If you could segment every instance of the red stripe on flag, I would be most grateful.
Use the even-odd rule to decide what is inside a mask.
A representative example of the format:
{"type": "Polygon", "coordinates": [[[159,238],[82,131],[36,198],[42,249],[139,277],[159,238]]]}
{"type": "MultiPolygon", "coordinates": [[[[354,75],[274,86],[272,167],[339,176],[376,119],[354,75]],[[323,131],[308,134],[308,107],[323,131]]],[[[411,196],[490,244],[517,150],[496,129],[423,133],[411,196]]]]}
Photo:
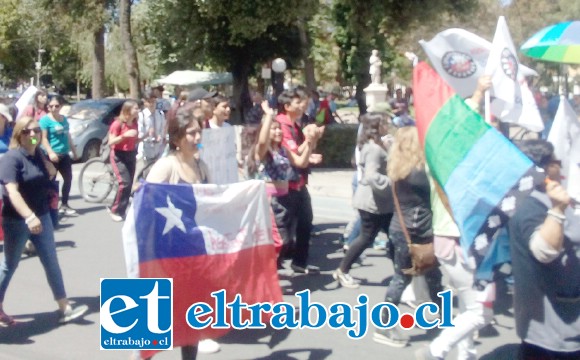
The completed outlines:
{"type": "Polygon", "coordinates": [[[421,62],[414,68],[413,75],[413,89],[415,101],[415,109],[416,125],[418,130],[420,142],[424,145],[427,132],[430,125],[437,113],[443,106],[455,93],[453,89],[425,62],[421,62]]]}
{"type": "MultiPolygon", "coordinates": [[[[241,250],[235,253],[155,260],[140,264],[140,278],[173,277],[173,326],[174,336],[173,343],[174,347],[197,344],[200,339],[221,337],[227,333],[230,329],[213,329],[209,327],[199,330],[192,329],[186,322],[186,312],[191,305],[198,302],[205,302],[213,308],[215,300],[210,294],[223,289],[227,291],[226,303],[233,301],[236,295],[240,294],[243,302],[249,305],[259,302],[269,302],[273,304],[282,301],[282,294],[279,282],[276,265],[276,254],[273,245],[262,245],[241,250]]],[[[142,351],[141,356],[146,358],[159,351],[142,351]]],[[[243,312],[242,320],[249,319],[249,312],[243,312]]],[[[226,322],[230,323],[229,309],[226,309],[226,322]]],[[[269,315],[261,319],[266,322],[269,315]]]]}

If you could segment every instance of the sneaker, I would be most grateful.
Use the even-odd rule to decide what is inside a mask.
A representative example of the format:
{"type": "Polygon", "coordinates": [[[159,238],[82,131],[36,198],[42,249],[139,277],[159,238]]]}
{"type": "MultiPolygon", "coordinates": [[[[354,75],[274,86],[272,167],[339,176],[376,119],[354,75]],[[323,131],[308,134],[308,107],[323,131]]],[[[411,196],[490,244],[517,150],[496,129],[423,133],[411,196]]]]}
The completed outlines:
{"type": "Polygon", "coordinates": [[[359,288],[359,283],[347,273],[346,274],[341,271],[343,270],[338,269],[337,270],[333,272],[333,278],[340,283],[341,286],[348,288],[359,288]]]}
{"type": "Polygon", "coordinates": [[[198,344],[198,352],[200,353],[209,354],[218,352],[220,350],[220,346],[216,341],[209,339],[203,339],[205,340],[201,340],[198,344]]]}
{"type": "Polygon", "coordinates": [[[387,248],[386,244],[387,245],[385,240],[375,240],[373,245],[373,249],[376,250],[386,250],[387,248]]]}
{"type": "Polygon", "coordinates": [[[407,346],[410,340],[409,336],[401,332],[401,330],[395,327],[388,329],[379,329],[374,332],[373,336],[373,340],[376,342],[387,345],[393,347],[402,348],[407,346]]]}
{"type": "Polygon", "coordinates": [[[15,322],[14,318],[8,315],[2,310],[0,310],[0,326],[3,327],[7,327],[12,325],[16,323],[15,322]]]}
{"type": "Polygon", "coordinates": [[[33,243],[29,240],[27,240],[23,253],[29,257],[35,256],[36,254],[36,249],[33,243]]]}
{"type": "Polygon", "coordinates": [[[86,305],[81,305],[74,308],[69,304],[64,312],[60,312],[59,322],[60,324],[64,324],[69,322],[80,317],[88,311],[88,306],[86,305]]]}
{"type": "Polygon", "coordinates": [[[291,269],[296,273],[312,275],[320,273],[320,269],[318,267],[310,265],[303,267],[305,266],[294,265],[296,264],[291,264],[291,269]]]}
{"type": "Polygon", "coordinates": [[[107,207],[107,210],[112,220],[116,222],[122,222],[124,220],[122,216],[113,212],[110,207],[107,207]]]}
{"type": "Polygon", "coordinates": [[[63,214],[67,216],[71,216],[78,215],[78,212],[74,209],[69,206],[70,205],[64,204],[59,208],[59,214],[63,214]]]}
{"type": "Polygon", "coordinates": [[[416,360],[441,360],[443,359],[439,357],[435,357],[431,352],[429,346],[424,346],[415,351],[414,355],[416,360]]]}

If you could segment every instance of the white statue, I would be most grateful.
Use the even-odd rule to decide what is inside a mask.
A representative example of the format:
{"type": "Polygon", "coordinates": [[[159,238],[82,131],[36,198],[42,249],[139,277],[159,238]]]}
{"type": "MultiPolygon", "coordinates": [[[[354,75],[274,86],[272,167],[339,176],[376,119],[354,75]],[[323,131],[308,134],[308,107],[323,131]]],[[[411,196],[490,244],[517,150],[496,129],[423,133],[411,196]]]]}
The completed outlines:
{"type": "Polygon", "coordinates": [[[381,70],[382,62],[378,56],[379,52],[375,49],[376,50],[372,50],[372,54],[370,58],[369,59],[370,66],[369,71],[369,73],[371,77],[371,84],[381,84],[381,70]]]}

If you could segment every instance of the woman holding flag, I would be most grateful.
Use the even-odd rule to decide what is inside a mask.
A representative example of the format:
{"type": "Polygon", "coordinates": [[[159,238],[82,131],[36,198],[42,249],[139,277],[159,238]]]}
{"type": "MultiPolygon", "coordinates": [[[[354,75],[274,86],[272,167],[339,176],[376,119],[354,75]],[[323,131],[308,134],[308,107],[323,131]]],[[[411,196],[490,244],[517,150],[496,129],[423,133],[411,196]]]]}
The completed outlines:
{"type": "MultiPolygon", "coordinates": [[[[209,183],[208,170],[207,166],[200,158],[199,151],[203,122],[203,112],[198,103],[190,103],[178,108],[174,114],[170,114],[167,120],[167,129],[170,154],[158,160],[149,173],[146,180],[153,183],[186,184],[202,184],[209,183]]],[[[200,340],[199,345],[181,345],[182,360],[196,360],[198,350],[203,353],[210,353],[219,351],[220,347],[218,343],[210,339],[200,340]]]]}

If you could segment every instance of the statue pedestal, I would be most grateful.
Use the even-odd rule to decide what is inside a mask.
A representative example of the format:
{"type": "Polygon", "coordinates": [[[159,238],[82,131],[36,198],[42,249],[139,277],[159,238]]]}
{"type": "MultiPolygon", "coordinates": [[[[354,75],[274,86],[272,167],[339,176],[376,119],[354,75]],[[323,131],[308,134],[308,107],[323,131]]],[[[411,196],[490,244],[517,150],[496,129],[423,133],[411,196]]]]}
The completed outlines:
{"type": "Polygon", "coordinates": [[[388,87],[384,84],[380,84],[372,83],[363,90],[366,95],[366,103],[368,111],[373,111],[376,104],[388,101],[387,100],[387,95],[388,87]]]}

